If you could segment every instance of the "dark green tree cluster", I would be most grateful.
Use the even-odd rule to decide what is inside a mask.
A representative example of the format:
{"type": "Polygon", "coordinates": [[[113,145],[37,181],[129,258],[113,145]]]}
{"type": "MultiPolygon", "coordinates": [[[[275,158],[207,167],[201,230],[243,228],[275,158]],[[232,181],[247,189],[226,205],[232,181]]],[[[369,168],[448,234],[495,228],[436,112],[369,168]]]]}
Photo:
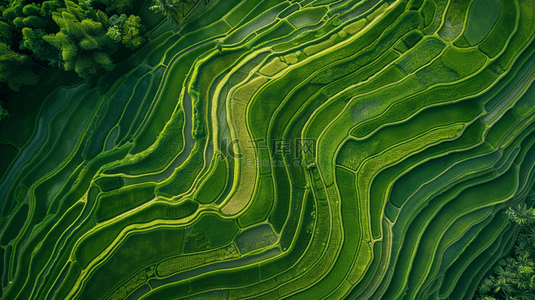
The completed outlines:
{"type": "Polygon", "coordinates": [[[109,16],[104,10],[109,13],[116,12],[126,12],[132,10],[134,0],[114,1],[94,1],[94,6],[104,9],[93,8],[93,2],[84,0],[55,0],[33,3],[29,0],[0,0],[0,81],[17,92],[22,86],[34,84],[47,65],[57,66],[66,70],[75,70],[79,76],[84,78],[101,70],[109,70],[113,68],[112,55],[122,47],[133,48],[138,47],[144,43],[143,35],[144,29],[138,16],[115,15],[109,16]],[[16,77],[11,70],[14,68],[22,70],[16,77]]]}
{"type": "Polygon", "coordinates": [[[144,39],[141,35],[145,30],[144,26],[141,24],[141,20],[139,16],[131,15],[128,17],[124,14],[119,15],[113,15],[108,21],[108,29],[107,34],[114,42],[118,43],[120,42],[124,47],[128,48],[133,49],[138,47],[144,43],[144,39]]]}
{"type": "Polygon", "coordinates": [[[475,299],[488,300],[508,299],[515,300],[535,300],[535,208],[529,208],[525,204],[510,208],[506,212],[507,217],[513,222],[520,226],[521,230],[517,238],[513,251],[506,257],[501,259],[497,263],[491,270],[489,276],[482,280],[478,289],[479,295],[475,299]]]}
{"type": "Polygon", "coordinates": [[[18,0],[0,1],[0,81],[13,90],[17,91],[24,85],[36,84],[43,69],[37,62],[46,60],[51,56],[57,55],[57,50],[51,45],[45,42],[42,38],[43,35],[59,30],[56,24],[51,20],[51,12],[55,10],[57,4],[53,1],[45,1],[41,4],[27,3],[30,1],[18,0]]]}
{"type": "Polygon", "coordinates": [[[40,73],[37,67],[27,55],[20,54],[12,50],[9,45],[0,42],[0,82],[6,83],[12,90],[17,91],[24,85],[29,85],[37,83],[40,73]]]}
{"type": "Polygon", "coordinates": [[[61,29],[58,33],[44,36],[43,39],[59,50],[64,63],[65,70],[74,70],[83,78],[95,73],[102,69],[109,70],[113,69],[113,63],[110,56],[118,50],[118,46],[114,42],[107,34],[106,27],[102,24],[107,24],[107,15],[103,12],[98,10],[96,11],[85,3],[77,4],[65,0],[66,8],[62,8],[53,13],[52,17],[55,22],[61,29]]]}

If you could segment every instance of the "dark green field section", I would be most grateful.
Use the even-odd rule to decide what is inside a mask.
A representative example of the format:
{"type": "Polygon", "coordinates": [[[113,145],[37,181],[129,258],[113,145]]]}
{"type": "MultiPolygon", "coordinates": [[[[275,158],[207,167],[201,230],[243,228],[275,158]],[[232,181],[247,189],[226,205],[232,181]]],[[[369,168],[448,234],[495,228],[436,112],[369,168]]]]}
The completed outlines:
{"type": "Polygon", "coordinates": [[[520,229],[503,214],[511,206],[531,201],[535,177],[535,0],[459,0],[190,0],[197,6],[177,24],[149,11],[152,1],[146,1],[140,14],[148,28],[147,43],[111,70],[74,84],[37,89],[43,105],[24,109],[25,116],[12,115],[0,130],[0,242],[2,299],[90,300],[255,299],[472,299],[482,278],[497,260],[509,252],[520,229]]]}

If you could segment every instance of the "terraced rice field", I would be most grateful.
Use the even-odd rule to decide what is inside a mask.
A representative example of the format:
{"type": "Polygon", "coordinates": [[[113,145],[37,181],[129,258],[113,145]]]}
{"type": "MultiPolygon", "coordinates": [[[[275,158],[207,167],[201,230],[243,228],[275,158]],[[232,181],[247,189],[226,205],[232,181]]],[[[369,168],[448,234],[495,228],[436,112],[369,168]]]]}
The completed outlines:
{"type": "Polygon", "coordinates": [[[0,131],[1,152],[12,158],[1,171],[0,196],[3,206],[0,237],[3,299],[325,299],[471,299],[480,280],[493,263],[510,250],[518,230],[502,213],[507,207],[531,200],[535,160],[535,26],[535,0],[478,0],[468,1],[424,0],[211,0],[204,9],[181,24],[162,23],[150,33],[151,41],[115,69],[74,86],[61,86],[48,96],[26,140],[12,132],[0,131]]]}

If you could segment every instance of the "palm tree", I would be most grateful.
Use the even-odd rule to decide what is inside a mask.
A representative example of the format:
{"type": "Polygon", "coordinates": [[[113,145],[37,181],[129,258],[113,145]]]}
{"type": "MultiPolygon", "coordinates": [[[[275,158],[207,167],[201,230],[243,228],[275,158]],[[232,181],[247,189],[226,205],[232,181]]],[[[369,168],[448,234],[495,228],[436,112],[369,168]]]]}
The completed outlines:
{"type": "Polygon", "coordinates": [[[486,278],[481,281],[479,288],[479,292],[482,294],[487,294],[493,288],[494,284],[494,279],[491,275],[490,278],[486,278]]]}
{"type": "Polygon", "coordinates": [[[522,300],[535,300],[535,295],[530,291],[523,291],[518,294],[518,297],[522,300]]]}
{"type": "Polygon", "coordinates": [[[178,0],[179,4],[182,4],[182,15],[184,18],[188,11],[191,10],[195,5],[197,3],[192,0],[178,0]]]}
{"type": "Polygon", "coordinates": [[[505,266],[508,271],[514,274],[518,271],[519,265],[519,263],[513,258],[511,257],[509,257],[505,259],[505,266]]]}
{"type": "Polygon", "coordinates": [[[176,18],[178,17],[179,7],[182,1],[172,0],[154,0],[154,5],[149,8],[149,9],[158,13],[162,13],[163,15],[167,17],[168,21],[171,22],[172,17],[176,18]]]}
{"type": "Polygon", "coordinates": [[[525,233],[524,235],[526,240],[531,244],[534,244],[535,242],[535,227],[531,226],[530,226],[526,228],[525,233]]]}
{"type": "Polygon", "coordinates": [[[154,0],[154,5],[149,8],[149,9],[158,13],[162,13],[165,17],[166,16],[169,22],[171,21],[171,18],[178,18],[180,11],[182,13],[182,17],[185,17],[186,13],[197,3],[192,0],[154,0]]]}
{"type": "Polygon", "coordinates": [[[535,267],[535,264],[530,256],[530,254],[528,253],[524,253],[526,254],[520,255],[517,258],[517,260],[520,266],[524,266],[535,267]]]}
{"type": "Polygon", "coordinates": [[[512,288],[510,283],[503,277],[499,277],[494,284],[494,289],[495,287],[494,293],[499,293],[500,291],[504,292],[506,297],[511,290],[511,288],[512,288]]]}
{"type": "Polygon", "coordinates": [[[535,211],[532,207],[528,209],[526,204],[524,203],[520,204],[515,207],[511,207],[505,212],[508,218],[513,221],[517,223],[518,225],[523,226],[533,223],[535,220],[535,211]]]}

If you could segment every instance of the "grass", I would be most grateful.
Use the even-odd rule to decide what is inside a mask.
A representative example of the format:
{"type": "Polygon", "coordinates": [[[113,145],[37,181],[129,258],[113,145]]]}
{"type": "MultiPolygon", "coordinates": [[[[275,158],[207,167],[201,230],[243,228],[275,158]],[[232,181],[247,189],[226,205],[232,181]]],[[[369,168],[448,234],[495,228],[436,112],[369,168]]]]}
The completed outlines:
{"type": "Polygon", "coordinates": [[[471,46],[479,44],[490,32],[500,17],[501,9],[501,1],[495,1],[485,2],[487,1],[474,0],[471,4],[468,14],[464,36],[467,41],[471,46]]]}
{"type": "Polygon", "coordinates": [[[439,39],[432,37],[427,39],[424,39],[419,43],[408,53],[400,59],[398,63],[398,67],[406,74],[412,73],[428,63],[434,58],[438,56],[444,48],[445,44],[439,39]]]}
{"type": "Polygon", "coordinates": [[[206,176],[209,176],[206,181],[203,182],[196,191],[194,198],[197,201],[202,204],[208,204],[216,201],[225,188],[226,186],[228,169],[227,162],[223,157],[219,156],[220,157],[215,156],[215,157],[212,161],[211,169],[213,170],[206,176]]]}
{"type": "Polygon", "coordinates": [[[14,210],[13,215],[5,226],[1,234],[0,241],[0,245],[6,245],[18,235],[23,227],[28,217],[28,213],[29,207],[27,204],[23,204],[14,210]]]}
{"type": "Polygon", "coordinates": [[[421,8],[421,13],[423,17],[424,22],[424,26],[426,27],[430,26],[434,19],[434,17],[437,13],[437,7],[434,1],[430,0],[426,0],[421,8]]]}
{"type": "Polygon", "coordinates": [[[202,162],[203,156],[200,147],[197,143],[192,151],[192,152],[187,161],[173,172],[173,175],[159,185],[156,190],[156,195],[173,196],[178,195],[186,192],[190,189],[202,168],[203,160],[202,162]]]}
{"type": "Polygon", "coordinates": [[[463,78],[473,74],[482,67],[483,67],[486,62],[486,57],[482,53],[475,49],[467,50],[469,51],[453,48],[448,48],[441,57],[441,61],[443,62],[445,66],[449,68],[458,74],[460,78],[463,78]]]}
{"type": "Polygon", "coordinates": [[[278,239],[270,225],[262,224],[255,227],[250,228],[240,233],[236,238],[236,244],[241,254],[245,254],[249,252],[271,246],[276,243],[278,239]]]}
{"type": "Polygon", "coordinates": [[[471,2],[466,1],[464,2],[453,2],[449,5],[446,13],[444,17],[445,22],[438,32],[441,37],[449,41],[455,40],[458,36],[462,33],[464,25],[466,13],[471,2]]]}
{"type": "Polygon", "coordinates": [[[206,250],[219,248],[231,244],[238,232],[238,227],[235,221],[221,218],[220,216],[213,214],[203,214],[197,223],[189,229],[185,237],[184,244],[184,252],[187,253],[201,252],[206,250]]]}
{"type": "MultiPolygon", "coordinates": [[[[480,243],[491,243],[502,230],[510,224],[503,217],[496,220],[487,226],[486,230],[482,231],[482,233],[469,247],[466,252],[461,255],[452,267],[447,271],[443,285],[440,290],[440,294],[442,295],[451,293],[452,286],[456,281],[460,279],[458,274],[461,274],[463,268],[467,268],[469,263],[480,253],[476,250],[480,243]]],[[[457,286],[455,295],[458,293],[462,295],[462,292],[459,293],[458,290],[462,289],[462,283],[457,286]]]]}
{"type": "Polygon", "coordinates": [[[163,170],[177,155],[183,151],[184,147],[183,127],[184,121],[184,112],[180,109],[174,113],[162,132],[160,134],[156,142],[148,149],[129,159],[124,161],[118,166],[107,171],[110,174],[117,174],[121,173],[129,175],[138,175],[156,172],[163,170]]]}
{"type": "Polygon", "coordinates": [[[242,228],[246,227],[262,222],[268,216],[273,204],[274,196],[274,192],[273,181],[272,176],[268,175],[263,175],[256,186],[255,194],[252,200],[250,205],[241,216],[237,219],[238,223],[242,228]]]}
{"type": "Polygon", "coordinates": [[[296,28],[317,24],[323,17],[327,13],[327,9],[324,7],[318,7],[314,8],[307,8],[298,11],[294,13],[287,17],[287,20],[296,28]]]}
{"type": "Polygon", "coordinates": [[[100,298],[105,296],[118,282],[109,280],[109,278],[120,278],[129,277],[144,266],[153,264],[161,260],[162,258],[179,254],[182,249],[182,240],[184,237],[184,232],[183,228],[176,228],[163,227],[131,234],[124,240],[123,244],[114,251],[107,263],[97,267],[93,274],[88,278],[81,291],[78,297],[93,297],[100,298]]]}
{"type": "Polygon", "coordinates": [[[145,184],[137,186],[130,186],[124,189],[118,189],[99,197],[95,213],[95,218],[97,222],[101,222],[110,219],[151,200],[155,197],[154,192],[154,184],[145,184]],[[121,198],[121,202],[113,201],[117,198],[121,198]]]}
{"type": "Polygon", "coordinates": [[[135,89],[118,123],[118,131],[117,135],[114,140],[119,141],[123,140],[126,136],[137,115],[141,112],[140,109],[145,106],[143,100],[150,97],[148,94],[153,75],[151,71],[149,74],[145,74],[135,85],[135,89]]]}

